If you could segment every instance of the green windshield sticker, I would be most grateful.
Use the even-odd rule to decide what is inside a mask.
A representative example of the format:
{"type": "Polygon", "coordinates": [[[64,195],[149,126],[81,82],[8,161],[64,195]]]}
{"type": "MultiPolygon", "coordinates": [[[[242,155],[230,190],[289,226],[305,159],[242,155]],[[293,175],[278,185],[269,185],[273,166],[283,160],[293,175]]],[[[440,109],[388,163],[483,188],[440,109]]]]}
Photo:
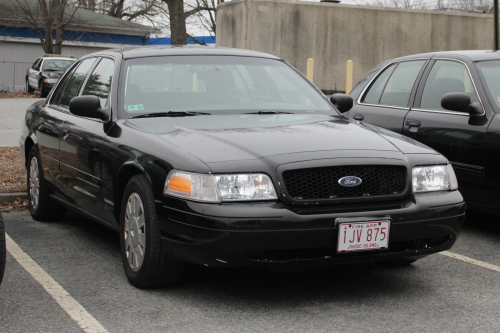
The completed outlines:
{"type": "Polygon", "coordinates": [[[130,105],[128,106],[128,110],[133,112],[136,111],[140,111],[144,110],[144,108],[142,104],[137,104],[139,105],[130,105]]]}

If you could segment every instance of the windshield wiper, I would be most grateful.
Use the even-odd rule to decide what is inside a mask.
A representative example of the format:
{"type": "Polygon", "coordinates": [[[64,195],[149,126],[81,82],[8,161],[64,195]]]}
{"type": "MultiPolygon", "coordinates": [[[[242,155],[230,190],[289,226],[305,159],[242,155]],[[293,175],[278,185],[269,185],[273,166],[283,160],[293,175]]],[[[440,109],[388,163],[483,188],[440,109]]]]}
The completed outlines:
{"type": "Polygon", "coordinates": [[[188,116],[207,115],[211,115],[210,113],[196,112],[176,111],[169,111],[167,112],[152,113],[135,116],[130,118],[138,118],[159,117],[181,117],[188,116]]]}
{"type": "Polygon", "coordinates": [[[294,114],[291,112],[275,111],[257,111],[259,112],[254,112],[244,113],[247,114],[257,114],[261,115],[272,114],[294,114]]]}

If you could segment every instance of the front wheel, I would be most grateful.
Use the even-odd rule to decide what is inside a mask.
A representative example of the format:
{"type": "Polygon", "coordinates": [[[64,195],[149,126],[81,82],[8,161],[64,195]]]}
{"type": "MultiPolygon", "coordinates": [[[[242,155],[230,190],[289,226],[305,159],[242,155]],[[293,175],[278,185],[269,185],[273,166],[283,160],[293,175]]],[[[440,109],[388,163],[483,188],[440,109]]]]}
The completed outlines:
{"type": "Polygon", "coordinates": [[[40,97],[44,98],[47,97],[47,96],[50,91],[51,90],[47,91],[44,87],[43,84],[40,80],[39,87],[40,97]]]}
{"type": "Polygon", "coordinates": [[[121,229],[120,233],[122,258],[126,276],[131,284],[139,288],[154,288],[174,285],[181,279],[184,266],[182,262],[174,259],[169,256],[162,243],[160,236],[160,228],[156,212],[154,197],[148,178],[143,175],[136,175],[127,183],[122,202],[120,223],[121,229]]]}
{"type": "Polygon", "coordinates": [[[63,216],[65,213],[66,209],[57,205],[51,200],[49,189],[43,176],[43,170],[41,165],[38,151],[35,145],[31,149],[28,160],[28,170],[27,177],[29,200],[29,206],[30,212],[34,220],[39,221],[48,221],[56,219],[63,216]]]}

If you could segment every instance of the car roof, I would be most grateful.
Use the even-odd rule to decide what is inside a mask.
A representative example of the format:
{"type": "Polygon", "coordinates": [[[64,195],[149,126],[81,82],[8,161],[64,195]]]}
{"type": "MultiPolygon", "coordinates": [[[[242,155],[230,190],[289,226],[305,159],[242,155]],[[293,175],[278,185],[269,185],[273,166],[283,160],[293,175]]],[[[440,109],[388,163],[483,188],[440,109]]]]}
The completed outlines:
{"type": "Polygon", "coordinates": [[[456,51],[447,51],[427,53],[417,54],[412,55],[399,58],[392,60],[402,60],[419,58],[428,59],[433,57],[435,58],[449,56],[459,56],[466,57],[475,62],[477,61],[494,60],[500,60],[500,52],[492,50],[458,50],[456,51]]]}
{"type": "Polygon", "coordinates": [[[95,55],[112,55],[117,53],[121,53],[124,59],[159,56],[186,55],[214,55],[237,56],[256,57],[274,59],[281,59],[275,56],[261,52],[231,48],[216,47],[212,46],[192,45],[173,46],[171,45],[163,45],[159,46],[144,46],[107,50],[92,54],[95,55]]]}

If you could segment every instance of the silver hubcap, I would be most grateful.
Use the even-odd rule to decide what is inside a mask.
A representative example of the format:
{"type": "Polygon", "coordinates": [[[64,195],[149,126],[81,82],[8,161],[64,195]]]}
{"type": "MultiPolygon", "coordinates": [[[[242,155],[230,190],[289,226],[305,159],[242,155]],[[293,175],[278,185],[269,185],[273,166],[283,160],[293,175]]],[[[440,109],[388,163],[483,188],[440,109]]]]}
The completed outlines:
{"type": "Polygon", "coordinates": [[[29,179],[30,197],[31,204],[34,210],[37,210],[39,203],[39,173],[38,162],[36,157],[33,157],[30,163],[30,175],[29,179]]]}
{"type": "Polygon", "coordinates": [[[124,236],[125,244],[125,250],[128,262],[132,270],[136,273],[140,269],[144,260],[145,254],[146,237],[145,234],[145,213],[141,198],[137,193],[132,193],[128,198],[125,216],[124,236]]]}

